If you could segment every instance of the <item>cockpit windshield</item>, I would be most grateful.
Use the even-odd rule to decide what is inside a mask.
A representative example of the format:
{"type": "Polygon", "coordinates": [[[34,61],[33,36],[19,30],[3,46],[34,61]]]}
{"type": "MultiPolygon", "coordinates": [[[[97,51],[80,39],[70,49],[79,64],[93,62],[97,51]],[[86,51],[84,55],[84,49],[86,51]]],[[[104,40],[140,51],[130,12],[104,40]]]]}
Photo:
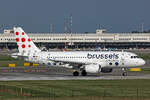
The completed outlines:
{"type": "Polygon", "coordinates": [[[137,56],[131,56],[131,59],[138,58],[140,57],[137,56]]]}

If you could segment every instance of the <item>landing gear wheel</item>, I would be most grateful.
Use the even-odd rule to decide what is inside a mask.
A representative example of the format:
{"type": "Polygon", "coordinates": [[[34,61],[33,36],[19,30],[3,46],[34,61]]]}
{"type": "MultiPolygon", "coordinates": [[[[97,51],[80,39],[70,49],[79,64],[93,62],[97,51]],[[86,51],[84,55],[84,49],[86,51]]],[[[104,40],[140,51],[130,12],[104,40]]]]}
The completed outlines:
{"type": "Polygon", "coordinates": [[[73,72],[73,76],[79,76],[79,72],[78,71],[74,71],[76,72],[73,72]]]}
{"type": "Polygon", "coordinates": [[[123,72],[122,75],[123,76],[127,76],[127,72],[123,72]]]}
{"type": "Polygon", "coordinates": [[[126,68],[122,68],[123,71],[122,76],[127,76],[127,71],[126,73],[127,69],[126,68]]]}
{"type": "Polygon", "coordinates": [[[86,76],[87,74],[87,73],[84,69],[81,73],[82,76],[86,76]]]}

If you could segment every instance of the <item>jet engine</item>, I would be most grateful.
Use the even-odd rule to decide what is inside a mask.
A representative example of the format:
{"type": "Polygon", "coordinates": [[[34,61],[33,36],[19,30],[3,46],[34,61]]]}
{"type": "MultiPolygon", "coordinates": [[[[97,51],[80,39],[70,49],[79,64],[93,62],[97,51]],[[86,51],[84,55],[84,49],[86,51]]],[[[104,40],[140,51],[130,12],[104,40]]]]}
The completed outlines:
{"type": "Polygon", "coordinates": [[[96,73],[101,72],[101,66],[97,64],[92,64],[88,65],[85,65],[85,71],[91,73],[96,73]]]}

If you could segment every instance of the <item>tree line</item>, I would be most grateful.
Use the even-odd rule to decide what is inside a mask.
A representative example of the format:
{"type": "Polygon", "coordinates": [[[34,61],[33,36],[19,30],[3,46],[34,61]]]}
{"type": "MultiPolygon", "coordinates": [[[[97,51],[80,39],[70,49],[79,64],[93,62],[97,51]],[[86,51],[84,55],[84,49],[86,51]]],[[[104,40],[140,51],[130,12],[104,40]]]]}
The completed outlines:
{"type": "Polygon", "coordinates": [[[136,30],[131,32],[132,33],[150,33],[150,29],[146,30],[145,30],[142,32],[136,30]]]}

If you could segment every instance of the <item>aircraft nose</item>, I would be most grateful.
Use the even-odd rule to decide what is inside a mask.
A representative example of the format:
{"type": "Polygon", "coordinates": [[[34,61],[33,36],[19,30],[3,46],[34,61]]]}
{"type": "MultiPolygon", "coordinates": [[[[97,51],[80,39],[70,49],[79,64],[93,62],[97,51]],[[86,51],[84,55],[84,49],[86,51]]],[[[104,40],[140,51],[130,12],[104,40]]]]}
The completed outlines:
{"type": "Polygon", "coordinates": [[[140,62],[142,66],[143,65],[146,63],[142,58],[140,62]]]}

